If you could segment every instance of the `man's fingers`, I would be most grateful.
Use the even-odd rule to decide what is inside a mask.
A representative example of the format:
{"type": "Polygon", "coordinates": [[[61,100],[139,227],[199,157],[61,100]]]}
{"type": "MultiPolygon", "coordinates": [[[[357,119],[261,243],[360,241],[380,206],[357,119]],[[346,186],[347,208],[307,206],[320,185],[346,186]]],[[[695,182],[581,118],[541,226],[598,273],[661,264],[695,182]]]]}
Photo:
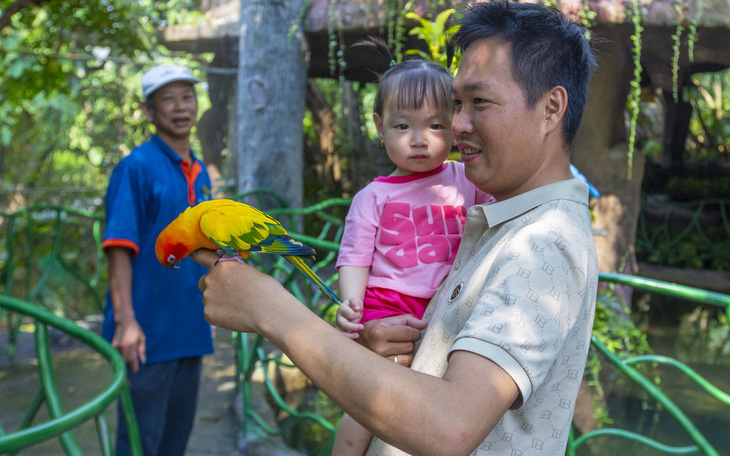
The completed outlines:
{"type": "Polygon", "coordinates": [[[146,344],[143,340],[138,344],[137,353],[137,357],[141,363],[142,364],[146,364],[146,344]]]}
{"type": "Polygon", "coordinates": [[[413,355],[411,354],[397,354],[399,355],[389,356],[386,358],[391,359],[398,364],[403,366],[410,367],[411,364],[413,360],[413,355]]]}
{"type": "Polygon", "coordinates": [[[199,249],[194,251],[189,255],[192,259],[208,269],[212,268],[220,257],[215,251],[207,249],[199,249]]]}
{"type": "Polygon", "coordinates": [[[425,329],[428,323],[409,314],[402,314],[398,315],[381,319],[379,321],[382,325],[389,326],[403,326],[420,330],[425,329]]]}

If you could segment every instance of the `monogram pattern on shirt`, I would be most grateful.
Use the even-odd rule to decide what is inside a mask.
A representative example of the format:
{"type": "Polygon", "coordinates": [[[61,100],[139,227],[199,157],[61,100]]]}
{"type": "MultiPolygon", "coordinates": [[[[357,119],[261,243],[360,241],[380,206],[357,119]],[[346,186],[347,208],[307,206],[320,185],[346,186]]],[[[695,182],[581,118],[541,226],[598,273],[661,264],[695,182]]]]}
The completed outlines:
{"type": "MultiPolygon", "coordinates": [[[[454,268],[442,285],[427,312],[430,322],[411,368],[436,376],[442,376],[448,365],[448,355],[452,348],[472,351],[491,359],[511,359],[513,364],[502,365],[515,380],[526,398],[522,407],[507,412],[492,433],[472,453],[476,456],[496,454],[513,455],[551,455],[563,453],[588,348],[597,280],[597,263],[587,205],[565,200],[548,202],[523,215],[474,235],[470,230],[471,212],[462,243],[469,251],[459,251],[454,268]],[[570,277],[589,277],[585,283],[575,283],[570,277]]],[[[375,439],[368,455],[390,454],[392,448],[375,439]]],[[[394,455],[403,456],[404,452],[396,451],[394,455]]]]}

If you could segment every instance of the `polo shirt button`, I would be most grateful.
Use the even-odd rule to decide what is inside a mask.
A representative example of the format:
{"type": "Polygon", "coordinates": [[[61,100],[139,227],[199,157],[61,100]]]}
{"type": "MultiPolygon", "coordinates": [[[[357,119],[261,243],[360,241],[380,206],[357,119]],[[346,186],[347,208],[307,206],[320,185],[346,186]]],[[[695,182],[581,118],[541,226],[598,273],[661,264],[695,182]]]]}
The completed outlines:
{"type": "Polygon", "coordinates": [[[459,269],[460,265],[460,261],[456,261],[453,266],[454,269],[457,270],[459,269]]]}
{"type": "Polygon", "coordinates": [[[464,282],[460,282],[453,290],[449,298],[448,299],[448,304],[451,305],[459,296],[462,290],[464,282]]]}

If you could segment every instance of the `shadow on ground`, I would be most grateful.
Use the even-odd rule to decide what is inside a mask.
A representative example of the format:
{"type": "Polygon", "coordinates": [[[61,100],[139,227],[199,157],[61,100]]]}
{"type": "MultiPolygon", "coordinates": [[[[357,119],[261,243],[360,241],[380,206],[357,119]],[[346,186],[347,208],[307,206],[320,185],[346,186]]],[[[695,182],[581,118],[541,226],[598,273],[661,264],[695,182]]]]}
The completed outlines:
{"type": "MultiPolygon", "coordinates": [[[[236,435],[232,408],[235,392],[235,368],[230,332],[218,329],[215,338],[215,354],[204,357],[203,375],[195,424],[185,456],[232,455],[244,454],[236,450],[236,435]]],[[[108,385],[112,377],[112,369],[103,357],[81,343],[62,334],[51,333],[54,369],[65,412],[70,411],[87,402],[108,385]]],[[[0,331],[0,423],[6,433],[14,432],[18,427],[40,387],[34,350],[32,333],[21,333],[18,349],[12,360],[6,357],[8,334],[0,331]]],[[[73,430],[73,435],[85,455],[97,455],[101,453],[93,420],[84,423],[73,430]]],[[[22,456],[51,456],[64,454],[62,448],[57,439],[52,439],[21,450],[22,456]]],[[[113,434],[116,428],[116,401],[107,410],[107,418],[113,434]]],[[[48,420],[48,413],[43,408],[34,421],[36,425],[48,420]]]]}

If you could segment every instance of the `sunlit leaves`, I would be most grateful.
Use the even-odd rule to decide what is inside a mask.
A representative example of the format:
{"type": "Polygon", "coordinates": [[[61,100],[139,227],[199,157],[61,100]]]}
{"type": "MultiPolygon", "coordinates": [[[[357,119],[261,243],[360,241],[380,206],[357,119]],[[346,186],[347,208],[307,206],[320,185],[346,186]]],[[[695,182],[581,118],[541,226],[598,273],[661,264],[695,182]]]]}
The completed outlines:
{"type": "MultiPolygon", "coordinates": [[[[28,192],[31,187],[64,188],[68,186],[91,187],[103,192],[111,168],[137,144],[143,142],[148,135],[147,124],[139,109],[141,72],[149,66],[169,60],[170,52],[156,42],[158,28],[166,24],[168,7],[176,7],[175,17],[188,19],[186,9],[192,5],[190,0],[155,1],[151,0],[52,0],[32,3],[15,13],[0,31],[0,141],[3,157],[0,161],[0,182],[5,193],[19,189],[28,192]]],[[[13,2],[0,0],[0,16],[13,2]]],[[[44,198],[59,198],[64,192],[49,192],[44,198]]],[[[28,195],[46,195],[40,191],[28,195]]]]}

